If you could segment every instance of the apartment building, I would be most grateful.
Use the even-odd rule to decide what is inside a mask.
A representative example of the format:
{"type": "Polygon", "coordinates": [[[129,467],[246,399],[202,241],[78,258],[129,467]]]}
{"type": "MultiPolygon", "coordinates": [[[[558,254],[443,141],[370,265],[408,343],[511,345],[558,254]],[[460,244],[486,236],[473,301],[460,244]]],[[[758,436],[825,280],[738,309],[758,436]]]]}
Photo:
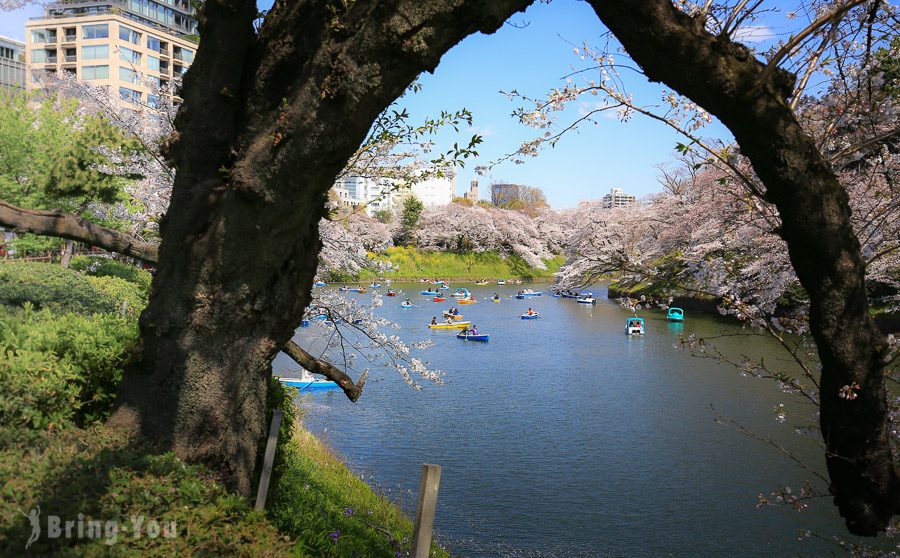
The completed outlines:
{"type": "Polygon", "coordinates": [[[40,88],[46,74],[71,74],[93,85],[106,87],[117,92],[123,99],[152,106],[159,102],[159,90],[168,91],[190,66],[197,48],[191,34],[196,33],[196,24],[186,0],[165,0],[164,4],[149,0],[124,0],[63,2],[49,6],[44,17],[31,20],[26,24],[27,82],[28,89],[40,88]]]}
{"type": "Polygon", "coordinates": [[[601,201],[603,208],[612,208],[626,206],[635,203],[636,197],[633,195],[626,194],[621,188],[612,188],[609,194],[604,195],[601,201]]]}
{"type": "Polygon", "coordinates": [[[21,42],[4,36],[0,36],[0,90],[10,93],[25,90],[25,44],[21,42]]]}

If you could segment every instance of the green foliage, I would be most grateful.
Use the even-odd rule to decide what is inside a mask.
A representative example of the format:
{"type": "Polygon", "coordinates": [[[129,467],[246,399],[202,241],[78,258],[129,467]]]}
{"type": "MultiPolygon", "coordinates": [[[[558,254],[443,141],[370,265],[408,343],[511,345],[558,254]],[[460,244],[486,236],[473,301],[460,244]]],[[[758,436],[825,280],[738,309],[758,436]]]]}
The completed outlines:
{"type": "Polygon", "coordinates": [[[424,205],[416,196],[410,196],[404,201],[400,219],[401,224],[406,231],[411,231],[415,230],[421,215],[424,209],[424,205]]]}
{"type": "Polygon", "coordinates": [[[15,249],[15,255],[20,257],[25,256],[41,255],[53,250],[60,249],[65,241],[59,238],[26,233],[24,234],[17,234],[15,239],[10,242],[10,248],[15,249]]]}
{"type": "MultiPolygon", "coordinates": [[[[385,276],[396,279],[400,278],[415,279],[422,277],[436,277],[452,279],[517,278],[535,279],[540,278],[551,278],[564,262],[564,256],[557,256],[544,262],[548,269],[533,269],[517,256],[504,257],[495,252],[468,253],[426,252],[409,247],[392,247],[379,254],[369,254],[372,258],[383,261],[389,261],[398,268],[385,276]]],[[[376,277],[372,271],[362,270],[359,279],[370,279],[376,277]]]]}
{"type": "Polygon", "coordinates": [[[262,513],[254,512],[245,501],[214,480],[209,470],[201,466],[185,464],[171,453],[159,453],[153,448],[106,429],[94,428],[88,430],[74,429],[43,435],[29,448],[5,448],[0,453],[0,522],[0,556],[136,556],[166,558],[172,556],[242,556],[265,557],[302,556],[291,541],[276,531],[262,513]],[[106,532],[97,538],[77,537],[49,539],[44,532],[24,555],[24,545],[31,533],[31,526],[23,513],[41,507],[41,520],[48,512],[74,522],[83,517],[86,532],[88,520],[118,521],[119,532],[106,532]],[[149,521],[157,521],[160,527],[174,525],[173,537],[148,535],[149,521]],[[141,537],[134,536],[134,518],[142,518],[141,537]]]}
{"type": "Polygon", "coordinates": [[[98,277],[116,277],[137,285],[148,294],[152,277],[149,272],[136,266],[120,262],[109,258],[97,256],[76,256],[71,259],[70,267],[87,275],[98,277]]]}
{"type": "Polygon", "coordinates": [[[47,310],[37,312],[27,303],[23,311],[17,312],[0,308],[0,382],[4,387],[0,400],[0,426],[20,436],[24,431],[66,427],[72,424],[90,424],[104,419],[112,408],[122,369],[137,339],[136,321],[111,315],[82,316],[74,314],[53,315],[47,310]]]}
{"type": "Polygon", "coordinates": [[[881,89],[884,93],[896,99],[900,96],[900,56],[900,36],[896,36],[891,40],[889,48],[881,48],[875,51],[876,69],[880,71],[883,82],[881,89]]]}
{"type": "Polygon", "coordinates": [[[51,209],[87,215],[86,209],[89,203],[112,203],[129,198],[124,191],[127,179],[104,170],[115,166],[108,153],[130,153],[138,150],[139,146],[106,120],[94,115],[79,113],[78,102],[51,95],[38,102],[35,96],[0,94],[0,198],[12,204],[35,209],[51,209]]]}
{"type": "Polygon", "coordinates": [[[39,309],[47,308],[59,312],[71,312],[81,314],[106,313],[117,313],[121,311],[123,302],[127,303],[127,314],[136,316],[146,305],[146,295],[140,286],[116,277],[89,277],[81,274],[74,270],[48,264],[23,262],[2,262],[0,266],[0,305],[20,307],[29,302],[39,309]]]}
{"type": "Polygon", "coordinates": [[[374,212],[374,218],[378,221],[384,224],[388,224],[392,222],[393,218],[393,214],[391,210],[387,209],[383,209],[374,212]]]}

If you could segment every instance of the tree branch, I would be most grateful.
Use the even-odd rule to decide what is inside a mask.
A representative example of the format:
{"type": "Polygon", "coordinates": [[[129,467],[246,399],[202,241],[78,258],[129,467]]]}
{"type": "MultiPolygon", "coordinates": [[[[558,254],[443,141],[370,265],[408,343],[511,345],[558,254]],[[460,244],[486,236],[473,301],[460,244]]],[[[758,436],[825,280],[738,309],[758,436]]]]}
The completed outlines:
{"type": "Polygon", "coordinates": [[[22,208],[0,201],[0,225],[13,228],[18,231],[57,237],[86,243],[148,262],[157,262],[157,245],[139,240],[125,233],[92,223],[75,215],[59,212],[37,210],[22,208]]]}
{"type": "Polygon", "coordinates": [[[355,403],[360,396],[367,377],[368,370],[362,374],[358,382],[354,383],[351,377],[330,363],[312,356],[290,339],[282,348],[283,352],[301,366],[310,372],[320,374],[339,385],[350,400],[355,403]]]}

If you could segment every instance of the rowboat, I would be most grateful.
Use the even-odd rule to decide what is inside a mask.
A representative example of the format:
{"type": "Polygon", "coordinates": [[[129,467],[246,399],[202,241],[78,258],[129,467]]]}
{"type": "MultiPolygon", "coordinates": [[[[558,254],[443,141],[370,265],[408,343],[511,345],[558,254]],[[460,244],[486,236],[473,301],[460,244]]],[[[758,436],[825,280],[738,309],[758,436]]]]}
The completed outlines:
{"type": "Polygon", "coordinates": [[[373,282],[368,286],[373,289],[380,288],[381,286],[382,285],[375,282],[373,282]]]}
{"type": "Polygon", "coordinates": [[[472,341],[478,341],[487,342],[490,338],[490,334],[477,334],[477,335],[459,332],[456,337],[460,339],[472,341]]]}
{"type": "Polygon", "coordinates": [[[476,304],[477,302],[476,300],[472,299],[468,298],[470,299],[461,299],[457,301],[459,305],[468,304],[476,304]]]}
{"type": "Polygon", "coordinates": [[[498,298],[493,298],[491,299],[493,303],[499,303],[500,301],[500,299],[498,298]]]}
{"type": "Polygon", "coordinates": [[[596,303],[596,299],[595,299],[591,296],[587,296],[581,297],[577,299],[577,302],[583,304],[594,304],[596,303]]]}
{"type": "Polygon", "coordinates": [[[401,303],[400,307],[403,308],[411,308],[414,306],[411,304],[401,303]]]}
{"type": "Polygon", "coordinates": [[[490,283],[487,281],[478,281],[474,283],[475,285],[480,286],[488,285],[490,283]]]}
{"type": "Polygon", "coordinates": [[[539,317],[539,313],[535,312],[531,314],[526,313],[521,315],[521,319],[536,319],[539,317]]]}
{"type": "Polygon", "coordinates": [[[667,320],[671,322],[684,322],[684,313],[681,308],[673,307],[669,307],[667,314],[667,320]]]}
{"type": "Polygon", "coordinates": [[[339,385],[335,382],[322,378],[316,378],[304,370],[298,377],[278,377],[278,380],[282,383],[289,386],[298,388],[301,391],[305,391],[325,389],[339,389],[339,385]]]}
{"type": "Polygon", "coordinates": [[[519,292],[516,296],[517,299],[523,299],[532,297],[541,296],[543,291],[534,291],[530,289],[526,289],[519,292]]]}
{"type": "Polygon", "coordinates": [[[505,285],[506,283],[506,281],[502,279],[498,279],[497,282],[498,285],[505,285]]]}
{"type": "Polygon", "coordinates": [[[441,296],[437,296],[433,298],[433,302],[446,302],[447,299],[445,297],[441,296]]]}
{"type": "Polygon", "coordinates": [[[395,291],[389,290],[386,294],[386,296],[390,297],[394,297],[398,295],[397,294],[395,291]]]}
{"type": "Polygon", "coordinates": [[[442,323],[434,324],[430,324],[427,326],[431,329],[462,329],[467,328],[471,325],[471,321],[460,321],[450,324],[442,323]]]}
{"type": "Polygon", "coordinates": [[[421,291],[420,294],[426,296],[438,296],[440,293],[435,290],[436,291],[428,290],[424,290],[426,291],[421,291]]]}
{"type": "Polygon", "coordinates": [[[559,292],[562,298],[579,298],[586,295],[590,297],[591,293],[581,293],[576,291],[567,290],[559,292]]]}
{"type": "Polygon", "coordinates": [[[355,287],[347,289],[351,292],[364,293],[366,292],[366,288],[364,287],[355,287]]]}
{"type": "Polygon", "coordinates": [[[315,287],[320,287],[327,286],[327,283],[321,281],[317,281],[312,285],[315,287]]]}
{"type": "Polygon", "coordinates": [[[626,322],[626,334],[630,336],[639,335],[644,335],[645,332],[644,327],[644,322],[643,318],[632,317],[634,318],[628,318],[626,322]]]}

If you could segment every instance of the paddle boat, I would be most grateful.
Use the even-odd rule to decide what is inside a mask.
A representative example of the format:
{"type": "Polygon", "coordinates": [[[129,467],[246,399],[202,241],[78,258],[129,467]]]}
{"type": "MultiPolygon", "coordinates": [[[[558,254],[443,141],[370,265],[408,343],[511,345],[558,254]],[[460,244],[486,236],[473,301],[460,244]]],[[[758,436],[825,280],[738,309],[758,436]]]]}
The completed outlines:
{"type": "Polygon", "coordinates": [[[369,286],[370,288],[375,289],[382,287],[380,286],[382,285],[373,281],[369,286]]]}
{"type": "Polygon", "coordinates": [[[538,312],[534,312],[530,313],[526,312],[519,317],[522,319],[536,319],[540,316],[538,312]]]}
{"type": "Polygon", "coordinates": [[[395,291],[391,290],[389,290],[388,292],[387,290],[386,296],[390,297],[394,297],[398,295],[397,294],[395,291]]]}
{"type": "Polygon", "coordinates": [[[498,303],[500,302],[500,298],[499,295],[496,294],[491,297],[491,301],[494,303],[498,303]]]}
{"type": "Polygon", "coordinates": [[[531,289],[525,289],[517,293],[516,298],[519,299],[523,299],[532,297],[541,296],[543,291],[534,291],[531,289]]]}
{"type": "Polygon", "coordinates": [[[483,281],[476,281],[474,284],[478,286],[484,286],[489,284],[489,281],[485,280],[481,280],[483,281]]]}
{"type": "Polygon", "coordinates": [[[437,296],[433,298],[433,302],[446,302],[446,297],[442,296],[437,296]]]}
{"type": "Polygon", "coordinates": [[[400,307],[403,308],[411,308],[414,306],[410,303],[404,302],[405,303],[401,303],[400,307]]]}
{"type": "Polygon", "coordinates": [[[425,290],[420,292],[421,295],[426,296],[439,296],[440,294],[438,291],[434,290],[425,290]]]}
{"type": "Polygon", "coordinates": [[[626,334],[630,336],[639,335],[644,335],[645,331],[644,326],[644,322],[643,318],[632,317],[627,319],[626,324],[626,334]]]}
{"type": "Polygon", "coordinates": [[[315,287],[321,287],[329,285],[325,282],[320,281],[316,281],[313,285],[315,287]]]}
{"type": "Polygon", "coordinates": [[[498,279],[497,282],[498,285],[505,285],[506,283],[506,281],[502,279],[498,279]]]}
{"type": "Polygon", "coordinates": [[[458,321],[450,324],[446,323],[429,324],[428,327],[431,329],[467,329],[471,325],[471,321],[458,321]]]}
{"type": "Polygon", "coordinates": [[[586,304],[596,304],[596,300],[591,294],[587,294],[587,295],[580,297],[577,299],[577,303],[586,304]]]}
{"type": "Polygon", "coordinates": [[[681,308],[673,307],[669,307],[667,314],[667,320],[671,322],[684,322],[684,313],[681,308]]]}
{"type": "Polygon", "coordinates": [[[468,298],[471,296],[468,290],[464,288],[460,288],[455,291],[452,295],[454,297],[459,297],[468,298]]]}
{"type": "Polygon", "coordinates": [[[465,331],[458,333],[456,337],[459,339],[475,341],[479,341],[486,342],[490,340],[490,334],[474,334],[465,331]]]}
{"type": "Polygon", "coordinates": [[[301,391],[306,391],[328,389],[340,389],[340,386],[335,382],[322,378],[313,377],[309,372],[303,369],[298,376],[277,376],[278,380],[282,383],[289,386],[298,388],[301,391]]]}
{"type": "Polygon", "coordinates": [[[440,286],[438,286],[439,291],[440,290],[449,290],[450,288],[449,284],[444,284],[440,286]]]}

